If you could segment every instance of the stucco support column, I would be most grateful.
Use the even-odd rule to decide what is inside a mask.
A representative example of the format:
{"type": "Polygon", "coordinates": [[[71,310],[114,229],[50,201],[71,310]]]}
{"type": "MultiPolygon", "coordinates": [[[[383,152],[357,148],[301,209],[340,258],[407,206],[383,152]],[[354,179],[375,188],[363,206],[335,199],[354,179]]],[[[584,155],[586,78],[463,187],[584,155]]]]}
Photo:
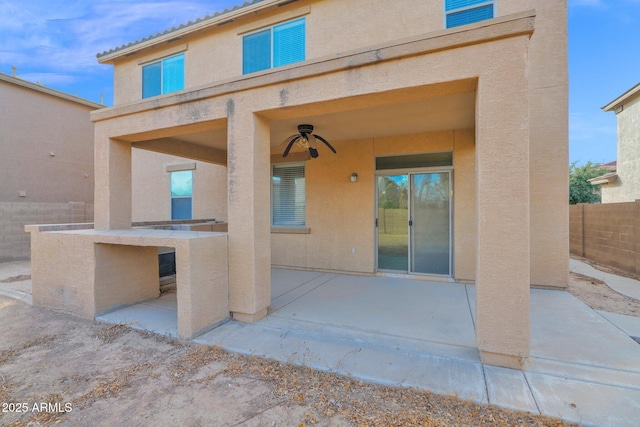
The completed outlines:
{"type": "Polygon", "coordinates": [[[270,302],[271,253],[270,230],[270,129],[268,121],[254,114],[239,102],[230,99],[227,104],[228,114],[228,216],[229,304],[234,319],[245,322],[254,322],[265,316],[270,302]]]}
{"type": "Polygon", "coordinates": [[[478,85],[476,117],[477,231],[477,273],[476,277],[477,341],[483,363],[520,369],[529,353],[530,327],[530,227],[529,170],[529,107],[525,55],[519,54],[521,63],[517,63],[503,71],[480,77],[478,85]]]}
{"type": "Polygon", "coordinates": [[[96,229],[131,229],[132,217],[131,162],[131,143],[111,139],[100,132],[100,128],[97,124],[94,151],[95,173],[95,193],[94,220],[96,229]]]}

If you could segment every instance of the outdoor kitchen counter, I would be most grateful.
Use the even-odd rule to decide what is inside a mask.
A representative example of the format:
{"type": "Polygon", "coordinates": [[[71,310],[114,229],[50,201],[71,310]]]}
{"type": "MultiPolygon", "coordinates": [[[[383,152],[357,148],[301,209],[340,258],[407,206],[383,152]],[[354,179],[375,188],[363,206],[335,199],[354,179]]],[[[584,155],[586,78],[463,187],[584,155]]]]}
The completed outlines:
{"type": "Polygon", "coordinates": [[[229,316],[227,247],[227,233],[140,228],[113,230],[95,230],[86,224],[46,226],[30,225],[24,228],[31,233],[32,249],[32,276],[34,304],[58,309],[89,318],[120,307],[155,298],[159,296],[158,269],[158,247],[173,247],[176,251],[178,334],[181,339],[190,339],[226,320],[229,316]]]}

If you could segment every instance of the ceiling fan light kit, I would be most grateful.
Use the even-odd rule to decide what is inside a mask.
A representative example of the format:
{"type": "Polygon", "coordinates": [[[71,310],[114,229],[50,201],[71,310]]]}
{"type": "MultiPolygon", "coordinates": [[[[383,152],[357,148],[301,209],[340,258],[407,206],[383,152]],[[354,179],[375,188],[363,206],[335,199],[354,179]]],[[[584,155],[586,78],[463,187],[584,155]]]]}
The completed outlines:
{"type": "Polygon", "coordinates": [[[284,141],[283,145],[287,145],[282,156],[286,158],[291,149],[296,143],[301,147],[308,151],[312,159],[313,158],[317,158],[319,154],[317,147],[317,140],[319,140],[325,144],[333,153],[337,153],[335,149],[326,139],[316,134],[313,134],[314,126],[309,124],[301,124],[297,126],[299,134],[293,135],[289,137],[284,141]]]}

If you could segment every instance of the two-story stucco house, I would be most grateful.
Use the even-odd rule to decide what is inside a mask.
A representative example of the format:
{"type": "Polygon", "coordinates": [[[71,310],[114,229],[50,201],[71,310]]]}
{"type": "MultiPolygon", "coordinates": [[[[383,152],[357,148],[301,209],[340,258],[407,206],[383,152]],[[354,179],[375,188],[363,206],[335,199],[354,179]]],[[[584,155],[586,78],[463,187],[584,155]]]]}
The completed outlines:
{"type": "Polygon", "coordinates": [[[640,198],[640,83],[633,87],[601,108],[606,112],[615,112],[617,120],[617,159],[615,172],[611,172],[588,181],[593,185],[601,185],[602,203],[632,202],[640,198]]]}
{"type": "Polygon", "coordinates": [[[44,254],[34,261],[34,301],[90,317],[113,306],[151,297],[154,289],[153,246],[176,246],[178,271],[178,330],[184,338],[226,318],[252,323],[266,315],[270,302],[270,271],[272,266],[363,274],[424,276],[436,280],[476,283],[477,345],[485,363],[520,368],[529,351],[529,287],[565,288],[568,276],[567,7],[565,0],[405,0],[385,3],[362,0],[256,0],[97,55],[100,62],[115,67],[114,106],[95,112],[95,229],[32,234],[38,252],[65,241],[72,260],[83,260],[86,269],[65,274],[66,285],[60,288],[57,273],[37,276],[51,260],[44,254]],[[132,230],[132,149],[150,150],[225,166],[228,233],[164,232],[132,230]]]}

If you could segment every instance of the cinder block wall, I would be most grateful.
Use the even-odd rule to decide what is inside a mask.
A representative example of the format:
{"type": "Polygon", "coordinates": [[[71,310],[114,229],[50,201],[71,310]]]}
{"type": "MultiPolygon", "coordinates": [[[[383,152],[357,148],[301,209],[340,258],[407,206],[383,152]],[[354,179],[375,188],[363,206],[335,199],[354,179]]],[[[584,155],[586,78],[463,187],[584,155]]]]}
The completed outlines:
{"type": "Polygon", "coordinates": [[[586,204],[574,205],[570,207],[570,253],[635,274],[640,274],[640,199],[634,202],[601,204],[592,205],[586,204]]]}
{"type": "Polygon", "coordinates": [[[60,203],[54,203],[0,202],[0,262],[5,262],[30,259],[30,234],[24,231],[24,226],[28,224],[49,224],[72,223],[93,222],[93,213],[94,207],[93,203],[76,202],[60,203]]]}

